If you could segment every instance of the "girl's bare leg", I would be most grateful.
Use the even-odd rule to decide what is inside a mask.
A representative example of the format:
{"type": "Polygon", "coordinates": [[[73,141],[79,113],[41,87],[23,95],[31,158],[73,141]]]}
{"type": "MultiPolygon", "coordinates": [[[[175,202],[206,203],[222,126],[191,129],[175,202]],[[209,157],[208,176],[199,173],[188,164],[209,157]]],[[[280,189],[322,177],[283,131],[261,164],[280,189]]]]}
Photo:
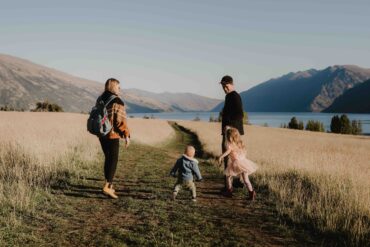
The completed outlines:
{"type": "Polygon", "coordinates": [[[232,189],[232,185],[233,177],[232,176],[228,176],[226,177],[227,181],[227,188],[230,192],[232,189]]]}
{"type": "Polygon", "coordinates": [[[250,181],[247,173],[242,173],[242,178],[244,183],[248,189],[249,191],[253,191],[253,189],[252,185],[250,181]]]}

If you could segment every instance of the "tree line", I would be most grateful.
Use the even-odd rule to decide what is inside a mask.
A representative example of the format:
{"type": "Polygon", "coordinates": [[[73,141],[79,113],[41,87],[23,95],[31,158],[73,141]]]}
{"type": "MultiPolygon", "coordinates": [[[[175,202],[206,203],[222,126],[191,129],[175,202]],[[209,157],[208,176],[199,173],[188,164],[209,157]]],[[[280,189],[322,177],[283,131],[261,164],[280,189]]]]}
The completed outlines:
{"type": "MultiPolygon", "coordinates": [[[[63,108],[60,106],[54,103],[51,103],[46,100],[47,101],[43,101],[37,102],[35,108],[30,110],[32,112],[63,112],[63,108]]],[[[19,109],[16,108],[6,104],[6,105],[0,107],[0,111],[19,111],[23,112],[25,111],[23,108],[19,109]]]]}
{"type": "MultiPolygon", "coordinates": [[[[354,120],[350,121],[350,120],[346,114],[340,115],[342,116],[337,115],[333,116],[331,120],[330,128],[330,132],[333,133],[347,134],[358,135],[362,134],[362,125],[361,121],[354,120]]],[[[311,120],[308,121],[304,127],[303,121],[298,121],[297,117],[293,117],[288,124],[284,124],[280,127],[285,128],[301,130],[304,130],[320,132],[325,132],[325,128],[323,123],[319,121],[311,120]]]]}
{"type": "MultiPolygon", "coordinates": [[[[222,122],[222,110],[216,118],[213,114],[210,115],[209,122],[222,122]]],[[[245,124],[249,124],[248,112],[247,114],[247,112],[243,112],[243,123],[245,124]]],[[[197,116],[194,120],[195,121],[200,121],[200,119],[198,115],[197,116]]]]}

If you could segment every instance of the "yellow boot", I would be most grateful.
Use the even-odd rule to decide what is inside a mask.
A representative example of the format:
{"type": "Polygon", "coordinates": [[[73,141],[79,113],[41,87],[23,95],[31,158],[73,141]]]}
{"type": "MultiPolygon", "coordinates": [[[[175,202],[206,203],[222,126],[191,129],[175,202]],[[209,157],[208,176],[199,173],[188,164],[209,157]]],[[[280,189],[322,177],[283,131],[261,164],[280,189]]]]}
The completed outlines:
{"type": "Polygon", "coordinates": [[[117,199],[118,197],[115,193],[115,192],[111,187],[113,186],[109,183],[106,183],[103,189],[103,192],[104,194],[109,196],[114,199],[117,199]]]}
{"type": "MultiPolygon", "coordinates": [[[[103,192],[104,190],[104,188],[109,187],[109,183],[105,180],[105,183],[103,187],[103,192]]],[[[115,189],[113,189],[113,184],[111,184],[110,186],[110,190],[111,188],[115,194],[115,189]]]]}

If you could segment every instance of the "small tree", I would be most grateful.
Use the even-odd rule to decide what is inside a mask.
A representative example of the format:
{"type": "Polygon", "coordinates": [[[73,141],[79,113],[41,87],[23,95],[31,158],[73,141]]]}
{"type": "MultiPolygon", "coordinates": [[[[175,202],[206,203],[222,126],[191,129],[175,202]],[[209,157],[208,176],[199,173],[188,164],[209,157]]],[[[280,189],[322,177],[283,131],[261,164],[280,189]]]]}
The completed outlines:
{"type": "Polygon", "coordinates": [[[305,129],[309,131],[311,131],[324,132],[325,130],[324,125],[323,123],[319,121],[309,120],[306,125],[305,129]]]}
{"type": "Polygon", "coordinates": [[[222,117],[223,113],[221,111],[218,116],[218,120],[217,118],[218,122],[222,122],[222,117]]]}
{"type": "Polygon", "coordinates": [[[341,133],[341,123],[340,119],[338,115],[334,115],[336,116],[333,116],[331,120],[330,131],[333,133],[341,133]]]}
{"type": "Polygon", "coordinates": [[[357,124],[357,134],[360,135],[363,133],[362,124],[363,123],[359,120],[357,124]]]}
{"type": "Polygon", "coordinates": [[[249,123],[248,114],[247,112],[243,112],[243,124],[248,124],[249,123]]]}
{"type": "Polygon", "coordinates": [[[298,125],[298,129],[301,130],[305,129],[304,128],[304,124],[303,121],[300,121],[298,125]]]}
{"type": "Polygon", "coordinates": [[[297,119],[295,118],[297,117],[293,117],[290,121],[288,125],[288,128],[291,129],[297,129],[299,128],[299,124],[297,119]]]}
{"type": "Polygon", "coordinates": [[[199,114],[197,114],[195,118],[194,117],[193,121],[200,121],[201,120],[199,116],[199,114]]]}
{"type": "Polygon", "coordinates": [[[358,135],[362,134],[362,126],[361,121],[359,121],[353,120],[351,123],[351,130],[353,135],[358,135]]]}
{"type": "Polygon", "coordinates": [[[340,125],[341,129],[340,133],[345,134],[351,134],[352,132],[351,127],[351,123],[347,115],[346,116],[345,114],[340,117],[340,125]]]}
{"type": "Polygon", "coordinates": [[[209,120],[209,122],[216,122],[217,119],[214,118],[213,114],[211,114],[209,120]]]}

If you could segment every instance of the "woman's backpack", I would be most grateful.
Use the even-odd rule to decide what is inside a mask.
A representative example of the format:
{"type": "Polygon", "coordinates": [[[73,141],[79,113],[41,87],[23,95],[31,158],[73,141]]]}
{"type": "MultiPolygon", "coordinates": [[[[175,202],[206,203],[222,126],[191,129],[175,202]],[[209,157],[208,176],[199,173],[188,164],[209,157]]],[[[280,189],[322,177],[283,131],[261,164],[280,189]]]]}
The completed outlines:
{"type": "Polygon", "coordinates": [[[98,98],[96,104],[92,109],[90,113],[90,115],[87,121],[87,129],[90,133],[99,137],[103,137],[107,135],[111,130],[112,126],[108,118],[108,112],[106,108],[109,103],[117,97],[116,95],[111,95],[108,99],[106,103],[101,99],[101,97],[98,98]]]}

